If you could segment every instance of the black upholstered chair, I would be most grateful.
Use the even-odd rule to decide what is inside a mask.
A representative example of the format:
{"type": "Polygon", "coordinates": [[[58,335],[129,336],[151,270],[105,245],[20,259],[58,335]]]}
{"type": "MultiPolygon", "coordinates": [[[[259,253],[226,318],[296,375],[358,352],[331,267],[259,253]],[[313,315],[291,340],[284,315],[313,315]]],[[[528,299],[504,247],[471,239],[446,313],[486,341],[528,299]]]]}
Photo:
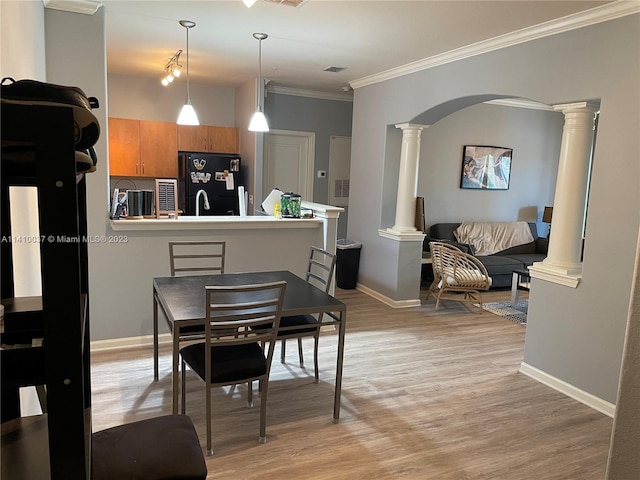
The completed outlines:
{"type": "Polygon", "coordinates": [[[249,388],[248,401],[252,401],[251,385],[254,380],[259,381],[260,391],[260,425],[259,443],[266,443],[266,414],[268,382],[277,332],[279,327],[286,282],[282,282],[237,286],[205,286],[205,312],[204,327],[205,341],[188,345],[180,350],[182,378],[182,414],[186,411],[186,376],[185,363],[205,382],[206,436],[207,454],[213,455],[211,433],[212,428],[211,403],[211,387],[233,385],[247,383],[249,388]]]}
{"type": "Polygon", "coordinates": [[[198,436],[189,417],[182,415],[168,415],[139,421],[111,428],[97,432],[92,435],[92,480],[206,480],[207,469],[198,436]]]}
{"type": "MultiPolygon", "coordinates": [[[[314,370],[315,380],[317,383],[319,379],[318,368],[318,352],[320,325],[322,314],[318,314],[318,318],[310,314],[303,315],[286,316],[281,319],[278,335],[278,339],[282,339],[281,346],[281,362],[285,363],[286,345],[286,340],[292,338],[298,338],[298,349],[300,365],[304,367],[304,361],[302,343],[302,338],[311,336],[314,337],[314,370]]],[[[309,261],[306,276],[306,280],[313,285],[328,293],[332,282],[336,261],[336,256],[329,252],[315,246],[311,246],[309,261]]]]}

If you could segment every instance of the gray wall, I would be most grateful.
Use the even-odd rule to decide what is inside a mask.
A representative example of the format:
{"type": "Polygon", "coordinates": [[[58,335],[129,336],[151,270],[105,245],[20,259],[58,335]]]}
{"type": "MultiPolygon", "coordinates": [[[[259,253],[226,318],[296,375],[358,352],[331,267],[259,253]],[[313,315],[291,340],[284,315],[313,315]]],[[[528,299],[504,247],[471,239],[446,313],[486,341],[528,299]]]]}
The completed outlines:
{"type": "MultiPolygon", "coordinates": [[[[503,97],[533,99],[549,105],[594,99],[601,99],[601,115],[592,172],[582,280],[578,288],[573,289],[534,279],[530,300],[530,313],[525,346],[525,362],[556,378],[609,402],[615,403],[637,235],[640,222],[640,191],[637,187],[640,170],[637,136],[640,130],[639,15],[635,15],[540,39],[356,89],[354,104],[349,238],[363,242],[359,282],[388,296],[396,295],[392,279],[388,280],[384,258],[390,240],[379,237],[377,230],[381,227],[387,131],[390,125],[405,122],[433,124],[461,108],[491,99],[503,97]]],[[[460,219],[459,210],[449,220],[460,219]]]]}
{"type": "MultiPolygon", "coordinates": [[[[269,92],[265,100],[265,112],[271,129],[315,132],[315,171],[324,170],[329,172],[330,136],[351,136],[352,111],[353,105],[351,101],[332,100],[291,95],[269,92]]],[[[326,178],[318,178],[314,174],[313,201],[317,203],[328,204],[328,172],[326,178]]],[[[338,222],[338,238],[346,238],[349,207],[345,207],[345,211],[340,216],[338,222]]],[[[262,192],[262,197],[266,196],[267,192],[262,192]]],[[[255,203],[260,205],[261,199],[255,203]]]]}
{"type": "MultiPolygon", "coordinates": [[[[352,110],[353,106],[352,102],[346,101],[331,100],[273,93],[268,93],[265,102],[265,114],[268,119],[270,128],[284,130],[315,132],[315,170],[328,170],[329,164],[329,157],[330,135],[351,136],[352,110]]],[[[327,177],[319,179],[315,176],[313,202],[326,204],[328,200],[328,174],[327,177]]]]}
{"type": "Polygon", "coordinates": [[[606,480],[630,479],[636,477],[640,471],[640,456],[638,456],[638,448],[640,444],[640,414],[639,410],[640,398],[640,368],[638,368],[638,359],[640,359],[640,255],[640,242],[639,240],[635,265],[633,296],[629,308],[628,320],[623,360],[614,425],[610,448],[610,452],[606,480]]]}
{"type": "MultiPolygon", "coordinates": [[[[548,225],[540,222],[544,206],[553,204],[564,116],[558,112],[485,104],[478,104],[458,111],[446,117],[422,131],[418,187],[418,195],[425,197],[426,226],[440,222],[463,221],[513,221],[517,220],[538,222],[539,235],[546,236],[548,225]],[[513,148],[513,157],[509,189],[496,191],[460,189],[463,145],[489,145],[513,148]]],[[[395,192],[397,185],[391,185],[395,192]]]]}

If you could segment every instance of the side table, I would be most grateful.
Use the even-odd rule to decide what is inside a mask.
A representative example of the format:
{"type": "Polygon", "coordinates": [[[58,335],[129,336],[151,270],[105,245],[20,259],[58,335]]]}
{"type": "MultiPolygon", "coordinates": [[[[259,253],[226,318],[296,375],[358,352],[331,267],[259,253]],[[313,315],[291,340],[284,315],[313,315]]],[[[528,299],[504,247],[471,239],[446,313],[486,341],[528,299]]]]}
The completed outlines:
{"type": "Polygon", "coordinates": [[[530,275],[528,269],[520,269],[518,270],[514,270],[512,274],[511,297],[511,302],[513,309],[517,306],[519,294],[520,290],[526,291],[530,291],[530,275]]]}

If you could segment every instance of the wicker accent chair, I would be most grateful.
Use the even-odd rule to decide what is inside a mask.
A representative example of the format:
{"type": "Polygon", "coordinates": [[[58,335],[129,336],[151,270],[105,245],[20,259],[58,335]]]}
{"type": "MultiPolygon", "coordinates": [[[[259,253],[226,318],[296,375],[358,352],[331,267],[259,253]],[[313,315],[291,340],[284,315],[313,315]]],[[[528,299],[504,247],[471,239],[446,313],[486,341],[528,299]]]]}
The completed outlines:
{"type": "Polygon", "coordinates": [[[463,252],[459,249],[449,244],[441,242],[429,242],[433,265],[434,279],[426,298],[433,294],[436,298],[436,310],[438,307],[441,299],[447,299],[459,301],[470,301],[479,304],[480,311],[483,311],[482,291],[486,291],[490,288],[492,281],[483,264],[474,256],[463,252]],[[461,295],[449,295],[451,294],[463,294],[461,295]]]}

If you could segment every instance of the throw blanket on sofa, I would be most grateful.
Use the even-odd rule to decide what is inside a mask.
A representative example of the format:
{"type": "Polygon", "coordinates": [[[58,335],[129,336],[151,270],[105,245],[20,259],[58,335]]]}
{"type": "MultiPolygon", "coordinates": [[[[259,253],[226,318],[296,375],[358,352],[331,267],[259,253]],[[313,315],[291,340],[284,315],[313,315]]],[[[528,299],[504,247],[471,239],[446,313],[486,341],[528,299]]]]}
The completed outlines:
{"type": "Polygon", "coordinates": [[[528,222],[464,222],[453,232],[459,242],[473,245],[476,251],[476,255],[490,255],[512,247],[529,243],[534,241],[528,222]]]}

